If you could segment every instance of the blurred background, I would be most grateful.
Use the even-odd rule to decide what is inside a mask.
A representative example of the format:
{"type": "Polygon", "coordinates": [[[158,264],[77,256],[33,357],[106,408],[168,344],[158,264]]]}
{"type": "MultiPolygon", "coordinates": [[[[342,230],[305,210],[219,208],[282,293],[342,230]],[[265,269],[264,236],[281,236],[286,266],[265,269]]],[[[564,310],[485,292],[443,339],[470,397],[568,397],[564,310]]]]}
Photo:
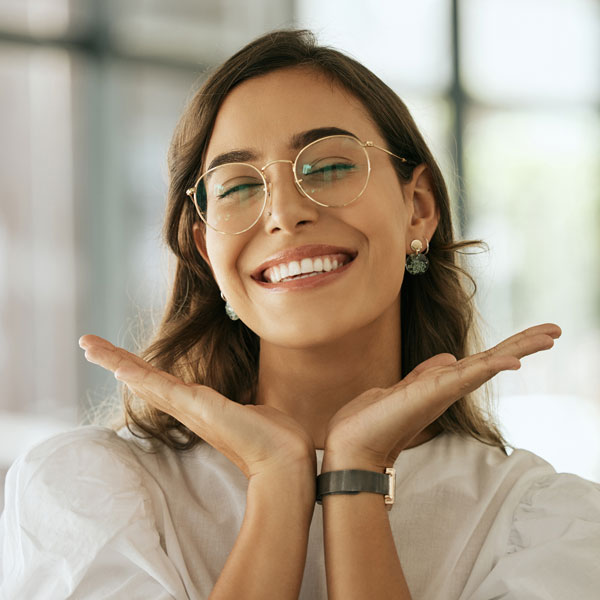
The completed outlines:
{"type": "Polygon", "coordinates": [[[261,33],[278,27],[303,26],[315,30],[321,42],[345,50],[375,72],[406,101],[446,173],[455,205],[456,226],[459,236],[485,239],[491,249],[473,261],[484,334],[489,345],[532,324],[550,321],[560,324],[564,334],[551,352],[527,359],[519,372],[500,375],[494,385],[502,427],[510,443],[536,452],[561,470],[600,481],[600,2],[593,0],[173,0],[0,0],[0,493],[7,468],[17,456],[42,438],[89,422],[98,406],[116,393],[112,375],[86,362],[76,342],[82,333],[95,333],[131,349],[160,315],[169,283],[169,259],[160,237],[167,185],[166,152],[178,115],[206,72],[261,33]]]}

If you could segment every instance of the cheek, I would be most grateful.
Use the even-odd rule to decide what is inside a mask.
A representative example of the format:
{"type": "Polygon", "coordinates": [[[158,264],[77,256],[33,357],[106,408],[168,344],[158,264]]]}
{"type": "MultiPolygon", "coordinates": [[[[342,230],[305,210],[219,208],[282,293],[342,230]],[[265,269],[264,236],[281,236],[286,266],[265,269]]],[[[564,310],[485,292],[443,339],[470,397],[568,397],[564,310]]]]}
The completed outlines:
{"type": "Polygon", "coordinates": [[[405,273],[405,257],[404,248],[405,240],[404,233],[397,228],[389,226],[389,223],[383,223],[378,235],[378,241],[370,245],[369,254],[370,271],[369,276],[372,288],[377,289],[379,297],[384,303],[392,301],[399,293],[405,273]]]}
{"type": "Polygon", "coordinates": [[[407,216],[402,196],[387,196],[383,195],[378,198],[379,202],[373,216],[369,221],[368,231],[364,231],[368,241],[369,279],[372,287],[378,290],[381,299],[384,303],[392,300],[399,292],[405,273],[407,216]]]}
{"type": "Polygon", "coordinates": [[[226,238],[220,234],[214,232],[207,234],[206,242],[207,248],[207,252],[215,279],[219,287],[227,298],[235,296],[235,291],[239,286],[239,277],[237,277],[237,261],[240,250],[240,241],[234,237],[226,238]]]}
{"type": "Polygon", "coordinates": [[[401,184],[393,172],[393,171],[382,173],[382,176],[376,179],[370,180],[365,195],[363,204],[363,209],[369,211],[377,221],[386,221],[397,227],[406,228],[407,209],[406,202],[401,184]]]}
{"type": "Polygon", "coordinates": [[[352,219],[355,226],[364,236],[369,248],[370,260],[376,270],[391,263],[404,262],[408,221],[409,217],[400,186],[390,184],[370,189],[370,193],[352,219]]]}

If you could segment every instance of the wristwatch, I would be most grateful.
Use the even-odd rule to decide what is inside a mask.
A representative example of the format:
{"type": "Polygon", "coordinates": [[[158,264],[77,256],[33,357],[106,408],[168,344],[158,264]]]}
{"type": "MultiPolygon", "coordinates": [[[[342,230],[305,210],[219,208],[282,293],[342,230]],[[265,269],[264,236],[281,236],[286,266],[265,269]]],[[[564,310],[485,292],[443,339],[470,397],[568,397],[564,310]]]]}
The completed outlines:
{"type": "Polygon", "coordinates": [[[395,468],[386,468],[384,473],[362,470],[348,470],[334,471],[320,474],[317,478],[317,495],[316,499],[317,503],[322,504],[322,496],[328,494],[357,494],[361,492],[379,493],[384,495],[384,502],[387,510],[391,510],[395,497],[395,468]]]}

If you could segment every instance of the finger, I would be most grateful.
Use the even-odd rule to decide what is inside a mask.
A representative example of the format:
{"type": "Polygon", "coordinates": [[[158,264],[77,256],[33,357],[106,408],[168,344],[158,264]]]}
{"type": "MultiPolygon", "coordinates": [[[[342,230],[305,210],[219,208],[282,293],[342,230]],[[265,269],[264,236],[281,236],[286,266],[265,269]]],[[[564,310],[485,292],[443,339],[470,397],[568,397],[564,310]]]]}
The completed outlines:
{"type": "Polygon", "coordinates": [[[141,358],[134,354],[114,345],[110,341],[95,335],[88,334],[81,337],[78,344],[86,351],[85,356],[89,361],[109,369],[114,370],[110,365],[118,365],[120,357],[122,359],[126,357],[141,365],[148,364],[141,358]]]}
{"type": "Polygon", "coordinates": [[[551,336],[554,340],[558,338],[562,335],[562,330],[557,324],[551,323],[544,323],[525,330],[525,332],[530,331],[537,333],[544,333],[551,336]]]}
{"type": "Polygon", "coordinates": [[[410,375],[413,385],[406,387],[406,403],[404,409],[412,405],[416,429],[422,429],[439,417],[457,400],[474,391],[502,371],[520,368],[520,357],[552,347],[555,338],[560,337],[561,329],[551,323],[531,328],[509,338],[493,349],[462,359],[453,363],[449,360],[448,355],[439,355],[431,358],[448,362],[445,367],[439,363],[436,369],[432,366],[436,363],[431,359],[422,363],[401,382],[406,382],[410,375]]]}
{"type": "Polygon", "coordinates": [[[472,392],[491,379],[500,372],[505,370],[518,369],[521,362],[513,356],[482,355],[478,359],[470,362],[460,361],[445,367],[441,367],[418,379],[411,386],[406,388],[407,400],[405,407],[412,405],[414,412],[414,418],[419,420],[419,427],[424,428],[444,413],[446,409],[459,399],[472,392]]]}
{"type": "Polygon", "coordinates": [[[159,369],[144,361],[135,355],[127,353],[122,355],[114,374],[116,379],[126,384],[135,395],[161,410],[173,416],[181,421],[185,416],[185,409],[189,395],[189,386],[175,376],[159,369]]]}
{"type": "Polygon", "coordinates": [[[499,355],[482,353],[462,360],[449,367],[440,370],[436,375],[433,380],[439,391],[446,388],[451,399],[450,403],[467,394],[472,392],[501,372],[507,370],[515,370],[521,367],[520,360],[512,355],[499,355]]]}
{"type": "Polygon", "coordinates": [[[117,347],[97,336],[87,336],[85,356],[87,360],[114,372],[116,378],[126,384],[135,395],[148,402],[161,410],[170,414],[180,420],[185,417],[186,403],[189,399],[188,386],[177,377],[167,372],[158,369],[138,356],[122,348],[117,347]]]}
{"type": "Polygon", "coordinates": [[[450,365],[456,363],[457,359],[452,354],[446,353],[440,353],[442,354],[435,355],[424,361],[418,365],[399,382],[395,387],[402,387],[411,383],[421,374],[431,368],[450,365]]]}
{"type": "Polygon", "coordinates": [[[499,343],[493,348],[497,349],[501,349],[511,345],[512,344],[528,338],[532,338],[538,336],[547,336],[553,340],[558,338],[562,333],[561,329],[555,324],[548,323],[532,327],[513,335],[499,343]]]}
{"type": "Polygon", "coordinates": [[[544,334],[532,335],[517,338],[507,343],[498,346],[489,352],[497,356],[513,356],[520,359],[538,352],[552,348],[554,344],[554,339],[548,335],[544,334]]]}
{"type": "MultiPolygon", "coordinates": [[[[122,348],[116,347],[108,342],[111,348],[108,348],[103,345],[99,346],[93,345],[88,347],[85,352],[85,356],[87,360],[104,368],[113,371],[117,377],[117,370],[121,375],[118,379],[126,380],[127,373],[131,373],[130,377],[131,381],[140,380],[140,373],[139,369],[153,371],[157,370],[154,366],[140,357],[122,348]]],[[[164,376],[174,382],[181,383],[180,379],[164,371],[160,371],[164,376]]]]}
{"type": "Polygon", "coordinates": [[[109,348],[104,345],[91,344],[85,350],[85,359],[106,369],[114,371],[120,366],[129,362],[140,364],[140,366],[147,363],[140,358],[124,349],[113,346],[109,348]]]}
{"type": "Polygon", "coordinates": [[[87,334],[79,338],[79,346],[84,349],[86,349],[91,346],[100,346],[109,349],[116,347],[112,343],[105,339],[95,335],[87,334]]]}
{"type": "Polygon", "coordinates": [[[191,415],[187,414],[183,409],[182,395],[178,393],[177,386],[180,385],[185,386],[182,382],[177,383],[163,379],[160,386],[156,381],[150,381],[133,383],[133,382],[117,375],[117,379],[123,382],[130,391],[137,397],[144,401],[148,405],[174,417],[184,424],[187,416],[188,420],[191,415]]]}
{"type": "Polygon", "coordinates": [[[120,356],[128,354],[133,358],[133,355],[125,350],[114,345],[107,340],[98,336],[88,334],[83,336],[79,340],[79,346],[85,350],[85,356],[89,361],[109,369],[113,370],[118,363],[120,356]]]}
{"type": "Polygon", "coordinates": [[[128,356],[123,356],[121,361],[115,371],[115,378],[131,384],[146,385],[152,387],[160,381],[166,380],[174,384],[181,384],[186,385],[181,379],[165,371],[159,369],[133,354],[127,353],[128,356]]]}
{"type": "MultiPolygon", "coordinates": [[[[544,340],[548,342],[547,338],[553,341],[561,336],[562,332],[560,328],[556,325],[549,323],[529,328],[508,338],[495,346],[495,350],[504,352],[508,348],[521,347],[526,348],[527,346],[522,344],[525,341],[535,340],[539,341],[544,340]]],[[[548,347],[552,347],[553,343],[549,343],[548,347]]],[[[536,342],[531,343],[535,346],[536,342]]]]}
{"type": "Polygon", "coordinates": [[[461,359],[460,364],[470,363],[476,361],[485,356],[510,356],[520,359],[524,357],[553,347],[555,341],[562,333],[559,327],[550,323],[529,328],[508,338],[492,348],[480,353],[461,359]]]}
{"type": "Polygon", "coordinates": [[[224,408],[228,402],[218,392],[208,387],[200,385],[190,386],[171,374],[153,367],[142,366],[131,361],[125,363],[116,370],[115,377],[126,384],[137,396],[149,402],[161,410],[173,416],[181,422],[189,425],[192,420],[197,427],[205,427],[214,422],[217,408],[224,408]]]}

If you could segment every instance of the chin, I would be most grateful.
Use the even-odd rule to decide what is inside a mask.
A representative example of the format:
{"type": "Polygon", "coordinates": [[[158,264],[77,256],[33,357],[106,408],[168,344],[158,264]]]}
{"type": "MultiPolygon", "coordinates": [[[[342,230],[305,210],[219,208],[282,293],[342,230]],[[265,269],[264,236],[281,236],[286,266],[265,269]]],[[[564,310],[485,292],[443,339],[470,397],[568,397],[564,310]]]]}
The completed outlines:
{"type": "Polygon", "coordinates": [[[311,317],[306,319],[298,318],[293,319],[294,322],[282,323],[281,326],[274,327],[272,322],[258,330],[254,330],[262,341],[275,345],[292,349],[307,349],[327,345],[343,338],[357,328],[356,322],[345,326],[343,320],[338,315],[327,319],[311,317]]]}

